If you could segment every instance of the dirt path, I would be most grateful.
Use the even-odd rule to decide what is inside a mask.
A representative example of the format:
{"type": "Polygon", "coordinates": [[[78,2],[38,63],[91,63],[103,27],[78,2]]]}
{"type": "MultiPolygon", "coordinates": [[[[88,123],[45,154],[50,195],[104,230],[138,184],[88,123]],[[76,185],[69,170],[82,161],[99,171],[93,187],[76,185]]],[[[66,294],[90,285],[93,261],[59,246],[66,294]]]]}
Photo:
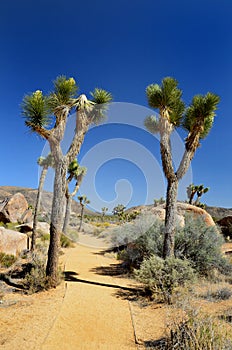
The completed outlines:
{"type": "Polygon", "coordinates": [[[0,348],[4,350],[57,350],[86,349],[90,350],[101,349],[124,350],[137,349],[135,342],[134,330],[132,320],[133,319],[137,337],[141,341],[152,339],[154,335],[158,338],[163,334],[164,312],[162,308],[156,306],[140,308],[136,303],[129,302],[126,296],[129,288],[137,288],[134,281],[120,277],[119,262],[111,256],[101,254],[104,245],[104,241],[83,233],[80,237],[80,243],[75,248],[67,249],[61,259],[65,265],[66,281],[55,289],[32,295],[26,295],[14,292],[5,296],[3,304],[0,304],[0,348]]]}
{"type": "Polygon", "coordinates": [[[75,249],[70,250],[68,258],[65,265],[66,276],[70,281],[66,281],[66,290],[64,300],[62,306],[53,326],[45,340],[42,346],[42,350],[51,349],[118,349],[136,349],[134,338],[131,316],[128,301],[116,296],[119,288],[113,288],[113,285],[131,286],[131,281],[101,274],[109,269],[113,271],[117,268],[115,261],[100,254],[98,249],[78,245],[75,249]],[[96,283],[98,284],[85,283],[80,280],[96,283]]]}

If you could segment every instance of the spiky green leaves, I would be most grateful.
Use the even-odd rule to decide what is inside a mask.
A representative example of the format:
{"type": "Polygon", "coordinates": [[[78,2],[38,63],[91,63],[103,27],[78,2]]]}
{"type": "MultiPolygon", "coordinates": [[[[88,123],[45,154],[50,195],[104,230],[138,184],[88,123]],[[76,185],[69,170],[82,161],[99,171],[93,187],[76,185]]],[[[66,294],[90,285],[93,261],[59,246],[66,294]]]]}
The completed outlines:
{"type": "Polygon", "coordinates": [[[156,117],[152,115],[153,116],[149,116],[145,119],[144,124],[144,125],[148,131],[154,134],[161,132],[160,131],[160,126],[159,121],[156,117]]]}
{"type": "Polygon", "coordinates": [[[46,158],[42,157],[39,157],[37,161],[38,165],[41,165],[39,166],[47,168],[49,167],[53,167],[53,169],[55,165],[55,161],[53,155],[50,153],[49,153],[46,158]]]}
{"type": "Polygon", "coordinates": [[[48,98],[47,97],[43,95],[42,91],[38,90],[29,95],[26,95],[23,100],[21,107],[22,113],[26,119],[26,125],[29,126],[34,132],[34,128],[37,126],[41,127],[48,126],[51,120],[49,116],[48,98]]]}
{"type": "Polygon", "coordinates": [[[165,116],[168,118],[169,122],[178,127],[181,123],[183,113],[185,109],[185,106],[181,98],[182,96],[182,91],[177,88],[178,83],[175,79],[170,77],[165,77],[162,81],[161,85],[156,84],[152,84],[147,87],[146,93],[150,107],[155,108],[160,110],[160,114],[164,116],[163,112],[166,112],[165,116]]]}
{"type": "Polygon", "coordinates": [[[205,95],[198,95],[194,96],[191,104],[187,109],[183,123],[183,127],[190,132],[198,125],[201,124],[202,126],[202,131],[200,135],[201,139],[206,137],[211,129],[214,121],[215,114],[218,104],[220,100],[219,96],[209,92],[205,95]]]}
{"type": "Polygon", "coordinates": [[[90,203],[90,201],[87,197],[86,195],[81,195],[83,196],[78,196],[78,199],[81,205],[84,206],[90,203]]]}
{"type": "Polygon", "coordinates": [[[93,98],[92,101],[97,104],[103,104],[108,103],[112,101],[112,97],[111,93],[110,93],[105,90],[99,88],[95,88],[95,90],[94,91],[90,93],[93,98]]]}
{"type": "Polygon", "coordinates": [[[51,93],[49,97],[49,105],[52,112],[59,106],[71,106],[74,98],[75,98],[78,90],[78,88],[74,79],[75,78],[65,78],[67,77],[62,75],[62,76],[57,77],[55,81],[53,82],[54,86],[54,92],[51,93]]]}
{"type": "Polygon", "coordinates": [[[112,101],[112,95],[108,92],[105,90],[96,87],[94,91],[90,93],[92,97],[92,102],[94,106],[91,111],[89,116],[92,122],[93,123],[97,125],[98,124],[103,121],[106,116],[106,112],[108,108],[109,103],[112,101]]]}
{"type": "Polygon", "coordinates": [[[77,158],[70,163],[68,168],[69,180],[75,179],[76,181],[80,181],[81,178],[84,177],[87,171],[87,168],[85,167],[80,166],[77,160],[77,158]]]}

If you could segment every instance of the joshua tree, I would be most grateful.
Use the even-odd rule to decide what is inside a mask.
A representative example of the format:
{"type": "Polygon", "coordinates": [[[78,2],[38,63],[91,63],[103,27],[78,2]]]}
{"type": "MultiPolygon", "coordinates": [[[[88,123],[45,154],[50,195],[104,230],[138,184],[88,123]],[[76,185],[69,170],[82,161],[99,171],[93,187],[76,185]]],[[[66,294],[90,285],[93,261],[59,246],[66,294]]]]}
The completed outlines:
{"type": "Polygon", "coordinates": [[[78,196],[78,199],[80,203],[81,207],[81,215],[80,220],[79,231],[81,231],[83,221],[84,209],[85,206],[90,203],[90,199],[89,201],[85,195],[82,196],[78,196]]]}
{"type": "Polygon", "coordinates": [[[110,102],[112,98],[110,94],[104,90],[100,89],[95,89],[91,95],[93,100],[88,100],[86,96],[82,94],[77,97],[77,85],[73,78],[68,79],[64,76],[60,76],[54,82],[54,90],[47,96],[43,95],[42,91],[38,90],[31,94],[24,97],[22,104],[22,113],[26,119],[25,123],[32,132],[35,132],[49,142],[51,153],[55,161],[55,173],[50,230],[50,240],[46,270],[46,274],[50,283],[50,287],[56,287],[58,280],[58,262],[60,239],[60,235],[62,230],[65,194],[66,190],[66,177],[68,166],[78,155],[86,133],[90,125],[94,123],[98,123],[104,116],[106,106],[104,103],[110,102]],[[63,139],[68,117],[72,110],[76,110],[76,126],[74,135],[67,153],[64,155],[60,144],[63,139]]]}
{"type": "Polygon", "coordinates": [[[209,188],[208,187],[204,188],[204,185],[198,185],[190,184],[187,188],[187,193],[189,200],[189,204],[191,204],[193,203],[193,199],[196,193],[197,195],[197,199],[196,199],[194,204],[196,205],[200,205],[199,204],[200,199],[203,194],[208,192],[209,190],[209,188]]]}
{"type": "Polygon", "coordinates": [[[33,227],[31,244],[31,248],[32,252],[35,248],[36,240],[36,234],[38,222],[38,216],[40,208],[41,202],[41,197],[45,179],[49,167],[54,167],[54,160],[51,154],[47,154],[49,155],[45,158],[43,157],[39,157],[37,161],[38,165],[42,166],[42,170],[40,176],[39,185],[37,195],[35,208],[33,222],[33,227]]]}
{"type": "Polygon", "coordinates": [[[159,198],[161,199],[154,199],[154,207],[156,207],[157,206],[165,203],[165,201],[163,197],[159,198]]]}
{"type": "Polygon", "coordinates": [[[193,202],[194,195],[196,194],[197,190],[197,186],[193,184],[190,184],[187,188],[187,195],[189,200],[189,204],[192,204],[193,202]]]}
{"type": "Polygon", "coordinates": [[[78,163],[76,159],[75,160],[71,162],[68,168],[68,176],[66,184],[66,194],[65,192],[66,200],[66,206],[64,222],[63,227],[63,233],[67,235],[67,230],[69,223],[71,211],[71,206],[73,197],[75,196],[79,189],[84,176],[85,176],[87,170],[85,167],[81,167],[78,163]],[[74,179],[75,181],[75,186],[73,192],[69,192],[69,186],[70,182],[74,179]]]}
{"type": "Polygon", "coordinates": [[[186,173],[198,147],[200,146],[200,140],[205,138],[208,134],[214,122],[215,111],[220,100],[218,96],[209,92],[205,95],[198,95],[194,96],[190,105],[187,109],[181,98],[183,92],[177,87],[178,83],[174,78],[167,77],[162,80],[161,85],[155,84],[149,85],[146,90],[149,106],[159,110],[159,118],[152,116],[146,118],[145,125],[150,132],[160,134],[160,147],[163,170],[167,181],[166,206],[165,226],[163,252],[164,258],[174,255],[174,241],[176,218],[176,207],[178,186],[179,182],[186,173]],[[188,133],[185,142],[185,151],[181,161],[177,169],[174,169],[170,137],[176,127],[183,127],[188,133]]]}
{"type": "Polygon", "coordinates": [[[102,213],[102,220],[103,220],[105,216],[107,211],[108,211],[108,208],[107,207],[103,207],[102,209],[101,207],[102,213]]]}
{"type": "Polygon", "coordinates": [[[199,185],[197,191],[197,198],[195,202],[195,205],[198,205],[200,201],[200,197],[201,198],[203,194],[207,193],[209,190],[209,189],[207,186],[205,189],[203,185],[199,185]]]}
{"type": "Polygon", "coordinates": [[[124,205],[120,204],[117,205],[117,206],[113,208],[113,212],[112,210],[113,215],[117,215],[118,216],[120,220],[122,220],[124,215],[124,211],[126,208],[124,205]]]}

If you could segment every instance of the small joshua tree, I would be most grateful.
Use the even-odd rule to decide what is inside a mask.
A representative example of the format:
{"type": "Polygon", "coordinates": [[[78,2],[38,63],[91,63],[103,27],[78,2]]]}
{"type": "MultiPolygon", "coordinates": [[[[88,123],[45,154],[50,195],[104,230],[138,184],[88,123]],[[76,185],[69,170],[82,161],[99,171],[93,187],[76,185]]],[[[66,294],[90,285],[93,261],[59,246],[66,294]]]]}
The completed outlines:
{"type": "Polygon", "coordinates": [[[73,197],[76,195],[79,189],[84,176],[85,176],[87,170],[85,167],[81,167],[78,163],[76,159],[75,160],[71,162],[68,168],[68,175],[66,185],[66,195],[65,193],[66,199],[66,206],[64,222],[63,227],[63,233],[67,235],[67,231],[69,223],[71,211],[71,206],[73,197]],[[69,185],[72,180],[75,180],[75,184],[73,192],[69,192],[69,185]]]}
{"type": "Polygon", "coordinates": [[[84,209],[85,206],[90,203],[90,200],[88,200],[87,196],[83,195],[84,196],[78,196],[78,199],[80,203],[81,207],[81,215],[80,220],[79,231],[81,231],[83,221],[84,209]]]}
{"type": "Polygon", "coordinates": [[[41,171],[38,189],[34,214],[33,223],[32,237],[31,244],[31,251],[35,250],[36,240],[36,234],[38,222],[38,217],[40,209],[41,203],[42,190],[43,190],[44,183],[47,173],[49,167],[54,167],[55,162],[53,157],[50,152],[46,158],[43,157],[39,157],[37,161],[38,165],[42,166],[42,171],[41,171]]]}
{"type": "Polygon", "coordinates": [[[123,220],[124,216],[124,210],[127,208],[122,204],[118,204],[117,206],[113,208],[113,212],[112,210],[113,215],[117,215],[119,218],[119,220],[123,220]]]}
{"type": "Polygon", "coordinates": [[[102,220],[103,220],[105,216],[107,211],[108,211],[108,208],[107,207],[103,207],[102,209],[101,207],[102,213],[102,220]]]}
{"type": "Polygon", "coordinates": [[[190,184],[187,188],[187,195],[189,199],[189,204],[193,204],[193,200],[196,193],[197,195],[197,199],[196,199],[194,204],[198,206],[200,205],[200,198],[201,198],[203,194],[207,193],[209,190],[209,188],[208,187],[204,188],[204,185],[198,185],[190,184]]]}

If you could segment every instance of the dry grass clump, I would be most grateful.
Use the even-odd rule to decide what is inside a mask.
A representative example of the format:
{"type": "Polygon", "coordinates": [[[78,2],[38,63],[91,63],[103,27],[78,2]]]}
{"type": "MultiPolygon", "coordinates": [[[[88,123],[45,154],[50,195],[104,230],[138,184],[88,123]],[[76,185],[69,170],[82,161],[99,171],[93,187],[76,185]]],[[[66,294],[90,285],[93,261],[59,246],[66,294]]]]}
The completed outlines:
{"type": "Polygon", "coordinates": [[[183,350],[232,350],[232,338],[231,329],[226,324],[224,320],[218,318],[218,317],[202,313],[199,308],[193,307],[189,305],[187,308],[182,305],[183,309],[170,308],[169,323],[167,324],[166,335],[164,338],[153,342],[147,342],[146,349],[169,350],[176,350],[174,349],[183,350]]]}
{"type": "Polygon", "coordinates": [[[0,267],[5,268],[7,268],[11,266],[15,263],[17,259],[14,255],[10,254],[7,254],[3,252],[0,252],[0,267]]]}

